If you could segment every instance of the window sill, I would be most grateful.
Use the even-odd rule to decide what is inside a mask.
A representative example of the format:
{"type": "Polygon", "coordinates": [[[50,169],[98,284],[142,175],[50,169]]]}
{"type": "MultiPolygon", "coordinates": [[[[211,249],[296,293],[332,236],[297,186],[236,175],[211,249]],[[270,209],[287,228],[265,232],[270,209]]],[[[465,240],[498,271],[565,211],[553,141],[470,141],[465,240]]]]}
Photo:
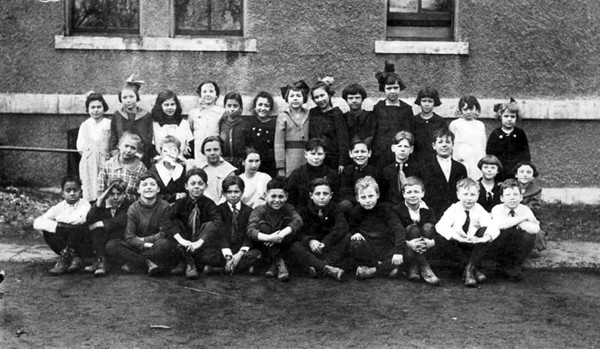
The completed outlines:
{"type": "Polygon", "coordinates": [[[118,37],[96,36],[71,36],[55,35],[55,49],[68,50],[118,50],[141,51],[192,51],[197,52],[204,51],[227,52],[257,52],[257,39],[231,38],[179,38],[157,37],[118,37]]]}
{"type": "Polygon", "coordinates": [[[469,42],[448,42],[426,41],[375,41],[375,54],[416,54],[439,55],[469,55],[469,42]]]}

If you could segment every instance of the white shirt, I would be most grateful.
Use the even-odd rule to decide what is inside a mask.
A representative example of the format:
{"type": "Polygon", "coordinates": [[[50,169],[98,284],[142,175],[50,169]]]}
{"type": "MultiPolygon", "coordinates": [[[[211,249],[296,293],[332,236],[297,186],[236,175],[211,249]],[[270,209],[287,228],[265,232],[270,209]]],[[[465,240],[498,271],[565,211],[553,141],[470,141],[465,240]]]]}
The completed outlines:
{"type": "MultiPolygon", "coordinates": [[[[461,230],[467,218],[465,211],[466,211],[461,202],[456,202],[445,211],[442,217],[435,226],[437,232],[449,241],[452,238],[457,230],[461,230]]],[[[482,227],[487,227],[485,234],[491,236],[492,240],[496,239],[500,233],[496,223],[492,220],[492,216],[480,205],[476,203],[469,211],[469,216],[470,222],[468,230],[466,233],[469,237],[474,237],[478,229],[482,227]]]]}
{"type": "Polygon", "coordinates": [[[524,205],[520,204],[513,210],[507,207],[503,204],[499,204],[494,206],[491,213],[494,220],[500,229],[508,229],[516,226],[511,222],[515,217],[526,218],[526,220],[516,225],[524,231],[530,234],[537,234],[540,229],[539,222],[536,218],[531,209],[524,205]],[[514,218],[510,213],[511,210],[515,212],[514,218]]]}
{"type": "Polygon", "coordinates": [[[452,164],[451,158],[444,158],[437,156],[436,157],[438,162],[446,178],[446,181],[449,181],[450,177],[451,170],[452,164]]]}
{"type": "Polygon", "coordinates": [[[52,207],[44,214],[34,220],[33,225],[34,229],[55,233],[58,223],[77,225],[85,223],[87,214],[91,207],[91,205],[85,200],[81,199],[71,206],[64,200],[52,207]]]}

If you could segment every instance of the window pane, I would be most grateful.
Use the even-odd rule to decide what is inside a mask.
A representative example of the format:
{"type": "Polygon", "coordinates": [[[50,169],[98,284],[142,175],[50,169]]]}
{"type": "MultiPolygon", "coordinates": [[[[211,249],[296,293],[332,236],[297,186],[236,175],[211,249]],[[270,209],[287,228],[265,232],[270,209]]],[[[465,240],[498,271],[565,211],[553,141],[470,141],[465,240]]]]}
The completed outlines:
{"type": "Polygon", "coordinates": [[[389,12],[404,13],[414,13],[418,12],[418,0],[389,0],[389,12]]]}
{"type": "Polygon", "coordinates": [[[445,12],[449,11],[449,1],[445,0],[422,0],[422,10],[424,11],[441,12],[445,12]]]}
{"type": "Polygon", "coordinates": [[[176,28],[177,33],[192,34],[201,34],[205,33],[216,34],[223,33],[240,35],[242,30],[243,16],[243,0],[176,0],[175,5],[176,28]]]}
{"type": "Polygon", "coordinates": [[[177,0],[175,3],[175,10],[177,29],[192,30],[210,30],[209,15],[209,0],[177,0]]]}
{"type": "Polygon", "coordinates": [[[118,31],[128,32],[138,29],[139,25],[139,7],[138,0],[73,0],[72,21],[74,30],[106,32],[120,32],[118,31]]]}
{"type": "Polygon", "coordinates": [[[242,10],[242,0],[213,1],[212,2],[212,26],[211,30],[241,30],[242,10]]]}

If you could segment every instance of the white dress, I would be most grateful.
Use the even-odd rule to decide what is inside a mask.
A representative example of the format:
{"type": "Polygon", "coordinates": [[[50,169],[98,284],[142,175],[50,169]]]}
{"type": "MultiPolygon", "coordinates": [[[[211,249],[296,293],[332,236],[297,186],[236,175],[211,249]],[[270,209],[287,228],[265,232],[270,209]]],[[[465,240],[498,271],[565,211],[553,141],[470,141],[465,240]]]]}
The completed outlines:
{"type": "Polygon", "coordinates": [[[245,173],[238,176],[244,181],[245,187],[241,201],[245,204],[249,206],[253,209],[265,203],[266,188],[267,184],[272,178],[268,174],[261,172],[257,172],[254,177],[251,178],[247,177],[245,173]]]}
{"type": "Polygon", "coordinates": [[[220,119],[222,118],[224,112],[224,108],[214,105],[212,106],[204,106],[191,110],[188,117],[189,124],[194,137],[194,154],[195,160],[205,161],[206,159],[202,153],[201,148],[203,141],[210,136],[219,136],[220,131],[219,126],[220,119]]]}
{"type": "Polygon", "coordinates": [[[463,164],[466,168],[469,177],[477,181],[482,175],[477,166],[477,164],[482,157],[485,156],[486,140],[485,126],[480,120],[467,120],[463,118],[459,118],[450,123],[449,128],[454,134],[455,138],[453,155],[453,159],[463,164]]]}
{"type": "Polygon", "coordinates": [[[82,183],[83,198],[88,201],[93,201],[97,199],[97,180],[100,167],[110,156],[109,148],[110,130],[111,121],[107,118],[103,118],[97,121],[90,117],[80,125],[76,146],[81,155],[81,160],[79,164],[79,173],[82,183]]]}
{"type": "Polygon", "coordinates": [[[160,149],[162,142],[167,135],[175,136],[181,143],[181,149],[180,154],[183,155],[187,145],[194,137],[191,130],[190,126],[187,120],[182,119],[179,125],[173,124],[165,124],[161,127],[158,122],[153,122],[153,143],[155,146],[157,153],[160,154],[160,149]]]}

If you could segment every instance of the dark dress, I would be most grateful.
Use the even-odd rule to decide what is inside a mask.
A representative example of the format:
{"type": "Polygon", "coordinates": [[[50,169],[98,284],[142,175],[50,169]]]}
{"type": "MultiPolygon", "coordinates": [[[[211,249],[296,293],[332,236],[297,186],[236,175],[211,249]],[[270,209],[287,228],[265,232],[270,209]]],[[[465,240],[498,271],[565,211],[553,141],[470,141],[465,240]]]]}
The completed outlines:
{"type": "Polygon", "coordinates": [[[381,169],[394,161],[394,157],[391,148],[393,138],[397,132],[403,130],[412,132],[412,121],[413,115],[412,108],[407,104],[401,101],[399,106],[387,106],[384,99],[375,104],[373,111],[377,124],[375,130],[373,145],[373,153],[375,157],[375,164],[377,168],[381,169]]]}
{"type": "Polygon", "coordinates": [[[493,130],[489,136],[486,148],[486,153],[490,155],[495,155],[500,161],[504,167],[504,171],[498,179],[499,181],[510,178],[514,178],[513,170],[516,164],[522,161],[531,161],[531,158],[528,141],[526,134],[522,129],[515,127],[513,131],[509,134],[505,133],[501,127],[493,130]]]}
{"type": "Polygon", "coordinates": [[[412,156],[420,160],[424,160],[435,156],[436,154],[432,146],[435,139],[433,135],[436,130],[448,126],[446,121],[442,117],[435,113],[434,112],[432,117],[426,120],[421,117],[421,114],[414,115],[412,122],[412,132],[415,140],[414,149],[412,156]]]}
{"type": "Polygon", "coordinates": [[[259,153],[261,157],[261,162],[260,171],[267,173],[273,178],[275,178],[277,174],[274,151],[274,142],[276,122],[276,117],[269,118],[268,121],[264,122],[260,120],[255,116],[248,116],[247,119],[248,124],[244,136],[246,146],[255,148],[259,153]]]}
{"type": "Polygon", "coordinates": [[[347,128],[343,114],[339,108],[335,107],[324,113],[319,107],[313,107],[309,113],[309,139],[316,138],[320,138],[324,141],[326,154],[325,163],[328,166],[337,171],[338,166],[345,166],[348,162],[348,150],[349,148],[347,128]]]}

